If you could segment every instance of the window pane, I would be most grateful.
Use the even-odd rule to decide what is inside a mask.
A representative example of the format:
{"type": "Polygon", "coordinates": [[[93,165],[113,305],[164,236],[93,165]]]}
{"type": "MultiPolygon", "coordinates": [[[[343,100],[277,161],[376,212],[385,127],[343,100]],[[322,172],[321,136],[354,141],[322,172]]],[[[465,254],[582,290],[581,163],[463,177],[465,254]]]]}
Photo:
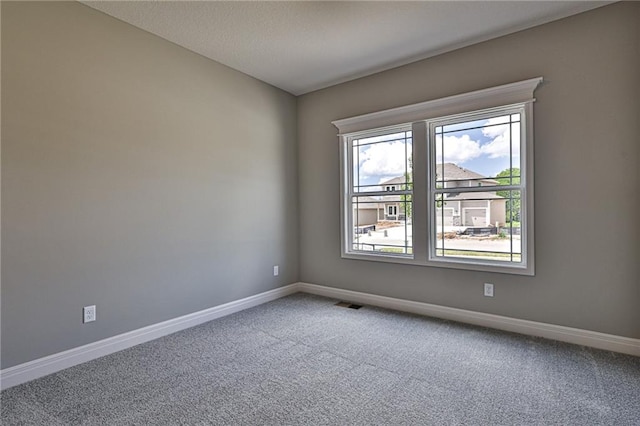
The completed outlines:
{"type": "Polygon", "coordinates": [[[522,250],[521,237],[521,214],[520,191],[508,191],[472,192],[445,194],[437,194],[434,208],[435,216],[434,220],[436,233],[436,256],[441,257],[512,262],[518,263],[522,261],[521,254],[522,250]]]}
{"type": "Polygon", "coordinates": [[[405,190],[411,187],[412,177],[412,138],[411,131],[406,131],[377,136],[358,139],[353,141],[353,189],[355,193],[361,192],[384,191],[396,191],[405,190]]]}
{"type": "Polygon", "coordinates": [[[384,196],[360,196],[352,197],[353,222],[354,230],[353,245],[352,249],[358,251],[374,251],[393,254],[412,254],[412,204],[411,195],[386,195],[384,196]]]}
{"type": "Polygon", "coordinates": [[[513,185],[512,178],[520,176],[520,137],[521,129],[520,114],[502,114],[480,120],[465,121],[436,127],[434,136],[436,160],[435,176],[436,188],[453,188],[504,185],[513,185]],[[509,178],[507,183],[495,178],[509,178]]]}

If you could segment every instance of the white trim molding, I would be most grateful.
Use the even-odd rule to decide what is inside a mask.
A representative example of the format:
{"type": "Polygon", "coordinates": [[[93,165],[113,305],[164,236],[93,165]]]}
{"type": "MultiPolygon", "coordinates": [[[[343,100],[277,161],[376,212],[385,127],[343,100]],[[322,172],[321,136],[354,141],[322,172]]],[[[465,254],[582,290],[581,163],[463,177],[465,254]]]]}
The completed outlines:
{"type": "Polygon", "coordinates": [[[527,335],[534,336],[626,354],[640,356],[640,339],[630,338],[586,330],[484,313],[401,299],[300,282],[298,286],[298,291],[337,299],[423,315],[496,329],[527,335]]]}
{"type": "Polygon", "coordinates": [[[0,390],[9,388],[59,371],[86,362],[192,327],[225,316],[298,292],[297,282],[295,283],[255,295],[175,318],[95,342],[41,358],[12,367],[0,370],[0,390]]]}
{"type": "Polygon", "coordinates": [[[352,117],[336,120],[331,123],[338,128],[340,135],[355,133],[370,129],[379,128],[455,114],[465,111],[481,110],[506,105],[530,102],[534,101],[533,93],[537,86],[543,82],[542,76],[517,82],[437,99],[352,117]]]}
{"type": "Polygon", "coordinates": [[[296,293],[301,292],[428,316],[529,335],[535,336],[632,355],[640,356],[640,340],[585,330],[507,317],[371,294],[301,282],[299,282],[259,294],[176,318],[38,359],[5,369],[0,370],[0,389],[6,389],[59,371],[86,362],[231,314],[296,293]]]}

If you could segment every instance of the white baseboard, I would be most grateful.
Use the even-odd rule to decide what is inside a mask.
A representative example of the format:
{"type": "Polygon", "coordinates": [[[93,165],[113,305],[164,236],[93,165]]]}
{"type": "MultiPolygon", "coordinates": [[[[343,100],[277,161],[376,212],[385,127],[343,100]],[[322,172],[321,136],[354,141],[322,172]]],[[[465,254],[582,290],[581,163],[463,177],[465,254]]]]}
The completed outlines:
{"type": "Polygon", "coordinates": [[[296,283],[238,300],[135,330],[65,351],[28,362],[12,367],[0,370],[0,389],[6,389],[17,385],[121,350],[152,340],[240,311],[295,293],[299,290],[296,283]]]}
{"type": "Polygon", "coordinates": [[[436,305],[299,282],[259,294],[145,327],[5,369],[0,370],[0,389],[6,389],[115,352],[186,329],[212,320],[262,304],[298,292],[303,292],[322,296],[429,316],[550,339],[638,356],[640,356],[640,339],[636,339],[573,328],[436,305]]]}
{"type": "Polygon", "coordinates": [[[580,329],[514,318],[472,311],[370,294],[306,283],[296,283],[299,291],[338,299],[424,315],[471,324],[518,333],[528,335],[541,337],[606,350],[638,356],[640,356],[640,339],[635,339],[580,329]]]}

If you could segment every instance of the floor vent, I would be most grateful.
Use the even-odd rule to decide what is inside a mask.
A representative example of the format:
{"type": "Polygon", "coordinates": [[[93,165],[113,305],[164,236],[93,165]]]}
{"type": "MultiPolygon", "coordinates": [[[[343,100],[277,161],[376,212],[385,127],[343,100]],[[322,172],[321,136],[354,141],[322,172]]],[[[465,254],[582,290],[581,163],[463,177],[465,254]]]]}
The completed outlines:
{"type": "Polygon", "coordinates": [[[337,305],[335,306],[342,307],[353,309],[358,309],[362,308],[362,305],[354,304],[347,302],[342,301],[335,304],[337,305]]]}

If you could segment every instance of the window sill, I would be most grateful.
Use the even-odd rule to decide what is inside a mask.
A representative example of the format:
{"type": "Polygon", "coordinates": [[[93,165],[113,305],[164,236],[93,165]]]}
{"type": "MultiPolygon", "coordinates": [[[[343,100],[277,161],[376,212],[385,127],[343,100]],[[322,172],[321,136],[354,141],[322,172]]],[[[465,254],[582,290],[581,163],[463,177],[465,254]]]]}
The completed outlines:
{"type": "Polygon", "coordinates": [[[531,276],[535,275],[533,268],[521,265],[507,265],[496,262],[476,262],[457,259],[435,260],[426,260],[416,259],[411,256],[404,255],[384,254],[369,254],[358,252],[348,252],[341,255],[343,259],[367,261],[431,267],[495,273],[531,276]]]}

